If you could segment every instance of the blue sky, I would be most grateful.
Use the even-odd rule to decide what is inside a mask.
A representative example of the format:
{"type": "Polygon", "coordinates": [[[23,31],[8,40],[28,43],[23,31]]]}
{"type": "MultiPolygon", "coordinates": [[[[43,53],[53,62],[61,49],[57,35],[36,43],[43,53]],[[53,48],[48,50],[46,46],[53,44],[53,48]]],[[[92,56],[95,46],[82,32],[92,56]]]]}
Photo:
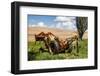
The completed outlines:
{"type": "Polygon", "coordinates": [[[54,16],[40,15],[28,15],[28,26],[31,27],[44,27],[55,28],[62,29],[75,30],[76,28],[76,18],[75,17],[63,16],[54,16]]]}

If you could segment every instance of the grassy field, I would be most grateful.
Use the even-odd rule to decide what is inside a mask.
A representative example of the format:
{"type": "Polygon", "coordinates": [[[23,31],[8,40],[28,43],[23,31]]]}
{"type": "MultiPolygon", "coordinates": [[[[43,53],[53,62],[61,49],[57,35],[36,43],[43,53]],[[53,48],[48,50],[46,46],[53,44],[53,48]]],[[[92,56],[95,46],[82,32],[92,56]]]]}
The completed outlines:
{"type": "Polygon", "coordinates": [[[55,54],[51,55],[46,48],[45,52],[44,50],[43,52],[41,51],[40,50],[41,47],[44,47],[44,43],[42,42],[36,42],[36,45],[35,42],[28,42],[28,59],[29,61],[36,60],[51,60],[64,59],[81,59],[89,57],[88,56],[88,43],[87,42],[89,41],[85,40],[81,40],[83,41],[79,41],[79,52],[77,56],[76,53],[77,55],[76,50],[76,48],[71,51],[73,52],[69,53],[63,53],[55,54]]]}

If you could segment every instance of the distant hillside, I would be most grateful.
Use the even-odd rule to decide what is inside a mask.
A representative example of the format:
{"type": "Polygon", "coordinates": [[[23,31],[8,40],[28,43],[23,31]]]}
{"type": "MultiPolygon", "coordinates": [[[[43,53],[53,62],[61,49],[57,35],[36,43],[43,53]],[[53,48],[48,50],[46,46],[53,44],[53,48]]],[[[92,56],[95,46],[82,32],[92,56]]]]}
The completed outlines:
{"type": "MultiPolygon", "coordinates": [[[[43,32],[48,33],[46,32],[51,32],[55,35],[62,39],[65,39],[74,35],[77,35],[77,31],[74,31],[64,30],[52,28],[42,27],[28,27],[28,41],[34,41],[34,35],[36,34],[40,34],[38,33],[43,32]]],[[[87,32],[85,33],[83,38],[87,38],[87,32]]]]}

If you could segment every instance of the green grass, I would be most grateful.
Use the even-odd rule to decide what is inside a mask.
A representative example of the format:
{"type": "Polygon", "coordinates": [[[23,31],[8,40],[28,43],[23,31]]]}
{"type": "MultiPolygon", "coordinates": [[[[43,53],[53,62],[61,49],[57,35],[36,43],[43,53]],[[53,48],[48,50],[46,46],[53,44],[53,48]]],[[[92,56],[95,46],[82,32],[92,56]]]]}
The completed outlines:
{"type": "Polygon", "coordinates": [[[85,40],[81,40],[83,41],[79,41],[79,51],[78,55],[76,52],[76,48],[73,49],[71,53],[64,53],[54,54],[50,54],[46,48],[45,51],[41,52],[39,49],[42,47],[46,47],[45,46],[43,42],[36,42],[36,45],[35,42],[28,42],[28,59],[29,61],[34,60],[55,60],[60,59],[58,60],[63,59],[81,59],[89,57],[88,56],[88,43],[87,42],[89,41],[85,40]]]}

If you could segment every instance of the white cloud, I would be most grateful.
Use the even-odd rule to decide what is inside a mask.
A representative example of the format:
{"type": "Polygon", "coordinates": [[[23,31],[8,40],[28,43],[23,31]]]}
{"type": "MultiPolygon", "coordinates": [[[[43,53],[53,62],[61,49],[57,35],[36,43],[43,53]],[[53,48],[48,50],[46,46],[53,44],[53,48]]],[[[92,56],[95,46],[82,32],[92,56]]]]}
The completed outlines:
{"type": "Polygon", "coordinates": [[[67,22],[75,20],[75,17],[69,17],[60,16],[56,17],[55,21],[62,22],[67,22]]]}
{"type": "Polygon", "coordinates": [[[60,22],[56,24],[56,28],[60,28],[61,30],[62,27],[60,22]]]}
{"type": "Polygon", "coordinates": [[[35,27],[37,25],[31,24],[30,23],[29,27],[35,27]]]}
{"type": "Polygon", "coordinates": [[[45,27],[47,26],[43,23],[45,22],[41,22],[37,23],[37,26],[44,27],[45,27]]]}
{"type": "Polygon", "coordinates": [[[46,23],[43,22],[38,22],[37,24],[29,25],[29,27],[46,27],[49,26],[44,24],[46,23]]]}
{"type": "Polygon", "coordinates": [[[61,17],[59,16],[55,18],[57,19],[53,20],[57,22],[56,24],[56,28],[62,29],[75,30],[76,30],[75,23],[76,23],[75,18],[76,17],[61,17]]]}
{"type": "Polygon", "coordinates": [[[62,23],[60,28],[70,30],[76,30],[76,26],[71,22],[64,22],[62,23]]]}
{"type": "Polygon", "coordinates": [[[55,21],[66,21],[68,19],[66,17],[62,17],[58,16],[59,17],[56,17],[55,21]]]}
{"type": "Polygon", "coordinates": [[[55,28],[55,25],[53,24],[48,27],[50,28],[55,28]]]}

